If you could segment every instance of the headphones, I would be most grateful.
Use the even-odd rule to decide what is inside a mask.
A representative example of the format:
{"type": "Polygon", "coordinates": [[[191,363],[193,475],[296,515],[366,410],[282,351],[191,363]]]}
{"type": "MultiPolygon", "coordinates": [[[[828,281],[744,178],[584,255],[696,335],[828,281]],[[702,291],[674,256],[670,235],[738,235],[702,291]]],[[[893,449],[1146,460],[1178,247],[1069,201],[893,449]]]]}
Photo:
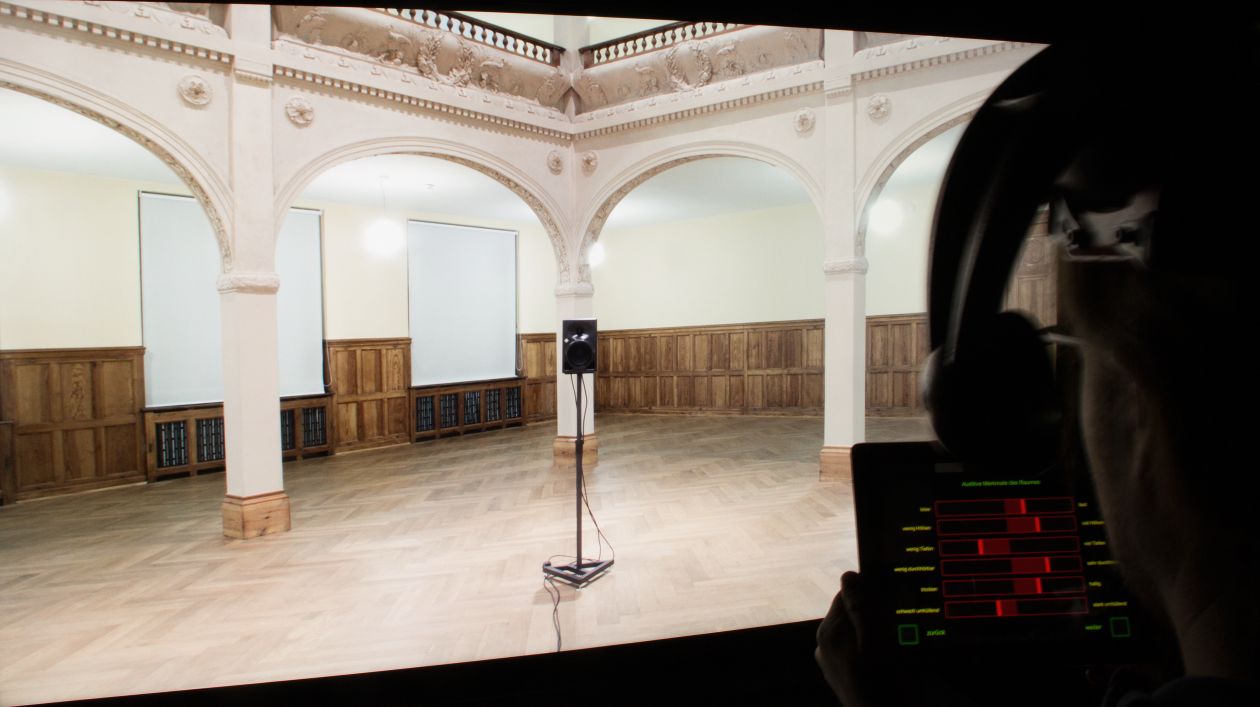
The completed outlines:
{"type": "Polygon", "coordinates": [[[961,137],[942,184],[933,226],[929,284],[929,324],[932,352],[924,366],[923,397],[939,440],[963,461],[1050,462],[1059,456],[1062,409],[1048,348],[1049,330],[1041,330],[1022,314],[1002,310],[1003,296],[1031,221],[1042,204],[1051,205],[1051,237],[1066,244],[1068,259],[1129,261],[1136,268],[1152,268],[1183,259],[1175,244],[1160,241],[1161,226],[1188,224],[1167,194],[1187,148],[1170,143],[1168,130],[1182,130],[1187,110],[1159,111],[1158,102],[1169,93],[1171,59],[1159,57],[1161,47],[1137,47],[1112,41],[1049,46],[1009,76],[984,103],[961,137]]]}

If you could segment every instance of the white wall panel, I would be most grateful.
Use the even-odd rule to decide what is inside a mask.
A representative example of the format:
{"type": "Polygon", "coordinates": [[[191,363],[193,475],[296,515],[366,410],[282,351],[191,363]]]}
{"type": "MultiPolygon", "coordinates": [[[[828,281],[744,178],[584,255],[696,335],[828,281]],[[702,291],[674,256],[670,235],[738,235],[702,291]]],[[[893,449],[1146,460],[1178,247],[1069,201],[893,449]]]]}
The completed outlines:
{"type": "Polygon", "coordinates": [[[516,232],[412,221],[407,225],[409,322],[412,341],[412,384],[419,385],[509,377],[516,373],[516,232]]]}

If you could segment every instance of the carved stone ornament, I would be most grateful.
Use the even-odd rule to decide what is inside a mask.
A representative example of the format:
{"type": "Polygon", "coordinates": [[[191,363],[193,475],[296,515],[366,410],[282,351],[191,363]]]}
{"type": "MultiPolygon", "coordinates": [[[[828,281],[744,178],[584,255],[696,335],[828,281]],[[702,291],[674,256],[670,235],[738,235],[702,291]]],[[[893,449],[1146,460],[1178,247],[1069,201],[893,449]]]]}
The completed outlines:
{"type": "Polygon", "coordinates": [[[885,95],[881,94],[872,97],[868,103],[867,110],[868,116],[873,120],[880,120],[886,117],[891,111],[891,100],[885,95]]]}
{"type": "Polygon", "coordinates": [[[562,154],[557,150],[552,150],[547,156],[547,165],[551,173],[558,175],[562,173],[564,168],[564,163],[562,154]]]}
{"type": "Polygon", "coordinates": [[[598,166],[598,155],[592,151],[588,151],[582,156],[582,160],[584,169],[588,174],[594,172],[598,166]]]}
{"type": "MultiPolygon", "coordinates": [[[[422,77],[438,86],[471,89],[485,93],[537,102],[544,107],[556,109],[571,86],[569,76],[547,62],[525,56],[499,46],[491,46],[479,39],[367,8],[277,5],[272,8],[278,45],[287,52],[286,45],[296,46],[298,55],[311,61],[353,70],[395,69],[403,82],[414,76],[422,77]],[[370,69],[359,66],[362,61],[370,62],[370,69]]],[[[461,97],[484,101],[486,96],[465,93],[461,97]]]]}
{"type": "Polygon", "coordinates": [[[808,107],[797,112],[794,117],[794,128],[798,134],[807,134],[814,128],[816,121],[815,113],[808,107]]]}
{"type": "Polygon", "coordinates": [[[299,97],[295,97],[288,100],[285,105],[285,113],[289,120],[295,125],[299,127],[304,127],[308,126],[313,122],[314,112],[313,106],[305,98],[299,97]]]}
{"type": "Polygon", "coordinates": [[[181,79],[177,87],[180,97],[188,104],[195,107],[202,107],[208,104],[212,98],[212,91],[209,84],[201,77],[197,75],[189,75],[181,79]]]}
{"type": "Polygon", "coordinates": [[[280,284],[279,275],[273,272],[251,271],[238,271],[220,275],[217,281],[217,288],[220,293],[272,294],[278,291],[280,284]]]}
{"type": "Polygon", "coordinates": [[[829,275],[842,274],[866,274],[869,269],[869,262],[864,256],[857,256],[855,257],[843,258],[826,261],[823,268],[825,274],[829,275]]]}

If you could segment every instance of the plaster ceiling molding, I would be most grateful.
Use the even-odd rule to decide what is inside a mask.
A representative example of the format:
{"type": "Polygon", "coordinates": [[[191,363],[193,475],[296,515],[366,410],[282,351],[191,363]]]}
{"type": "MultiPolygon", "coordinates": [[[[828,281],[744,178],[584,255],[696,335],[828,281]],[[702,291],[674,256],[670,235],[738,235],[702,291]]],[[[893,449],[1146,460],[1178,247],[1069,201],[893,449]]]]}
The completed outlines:
{"type": "Polygon", "coordinates": [[[865,62],[872,64],[872,68],[860,70],[851,75],[854,82],[865,81],[986,56],[1030,46],[1045,46],[1022,42],[987,42],[983,40],[955,39],[939,37],[919,37],[913,42],[908,41],[884,47],[861,51],[857,56],[865,62]],[[957,51],[943,52],[937,46],[945,42],[954,42],[947,49],[960,47],[957,51]],[[924,52],[912,53],[912,49],[937,48],[938,53],[924,52]]]}
{"type": "Polygon", "coordinates": [[[285,105],[285,113],[287,117],[295,126],[302,127],[307,127],[313,122],[314,114],[313,106],[305,98],[299,97],[295,97],[288,100],[285,105]]]}
{"type": "Polygon", "coordinates": [[[204,78],[198,75],[192,74],[184,77],[179,81],[177,88],[179,95],[188,105],[199,108],[208,105],[214,96],[211,88],[204,78]]]}
{"type": "Polygon", "coordinates": [[[887,117],[891,111],[891,100],[887,95],[879,94],[872,97],[869,101],[867,107],[867,113],[869,118],[874,121],[880,121],[887,117]]]}
{"type": "Polygon", "coordinates": [[[793,120],[795,131],[801,135],[805,135],[811,132],[815,126],[816,122],[816,115],[812,109],[806,108],[796,112],[793,120]]]}
{"type": "Polygon", "coordinates": [[[950,37],[907,35],[884,35],[888,37],[903,37],[899,40],[887,41],[860,51],[859,56],[864,59],[882,56],[892,56],[913,51],[920,48],[933,46],[951,41],[950,37]]]}
{"type": "Polygon", "coordinates": [[[224,13],[222,9],[211,3],[132,2],[105,2],[90,0],[85,0],[82,4],[89,7],[101,8],[113,14],[135,17],[171,28],[178,28],[203,34],[224,37],[228,36],[223,24],[224,13]]]}
{"type": "Polygon", "coordinates": [[[779,27],[747,26],[700,40],[691,40],[634,55],[632,59],[615,60],[581,70],[572,83],[581,100],[580,112],[587,113],[602,109],[633,104],[643,101],[645,107],[658,96],[668,96],[674,101],[681,94],[694,92],[712,86],[721,91],[728,86],[752,84],[752,77],[772,76],[775,70],[821,59],[822,30],[799,29],[785,30],[779,27]]]}
{"type": "Polygon", "coordinates": [[[587,174],[591,174],[598,168],[599,160],[598,155],[593,151],[588,151],[582,155],[582,161],[584,170],[587,174]]]}
{"type": "Polygon", "coordinates": [[[552,150],[547,156],[547,164],[549,171],[553,174],[558,175],[562,173],[564,169],[564,162],[563,157],[559,150],[552,150]]]}
{"type": "Polygon", "coordinates": [[[567,77],[553,66],[443,30],[428,27],[417,22],[365,8],[278,5],[271,8],[278,38],[306,46],[302,56],[309,60],[318,60],[319,51],[341,58],[343,68],[352,68],[354,59],[364,60],[424,78],[433,83],[463,89],[474,88],[492,95],[510,96],[555,109],[570,86],[567,77]]]}

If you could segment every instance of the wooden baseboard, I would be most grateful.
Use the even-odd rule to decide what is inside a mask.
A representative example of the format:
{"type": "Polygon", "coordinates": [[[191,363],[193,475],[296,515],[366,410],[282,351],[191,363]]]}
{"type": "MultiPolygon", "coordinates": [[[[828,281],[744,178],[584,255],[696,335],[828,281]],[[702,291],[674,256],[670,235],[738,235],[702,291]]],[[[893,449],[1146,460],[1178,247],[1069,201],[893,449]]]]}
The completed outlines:
{"type": "Polygon", "coordinates": [[[823,446],[820,455],[820,466],[819,481],[839,481],[852,482],[851,447],[843,446],[823,446]]]}
{"type": "Polygon", "coordinates": [[[291,530],[290,499],[282,490],[281,491],[249,497],[226,496],[222,506],[223,529],[224,535],[231,538],[246,539],[291,530]]]}
{"type": "MultiPolygon", "coordinates": [[[[553,443],[553,455],[554,467],[572,469],[575,465],[575,437],[569,436],[557,436],[553,443]]],[[[598,439],[596,434],[584,435],[583,452],[583,471],[588,471],[594,468],[598,462],[598,439]]]]}

